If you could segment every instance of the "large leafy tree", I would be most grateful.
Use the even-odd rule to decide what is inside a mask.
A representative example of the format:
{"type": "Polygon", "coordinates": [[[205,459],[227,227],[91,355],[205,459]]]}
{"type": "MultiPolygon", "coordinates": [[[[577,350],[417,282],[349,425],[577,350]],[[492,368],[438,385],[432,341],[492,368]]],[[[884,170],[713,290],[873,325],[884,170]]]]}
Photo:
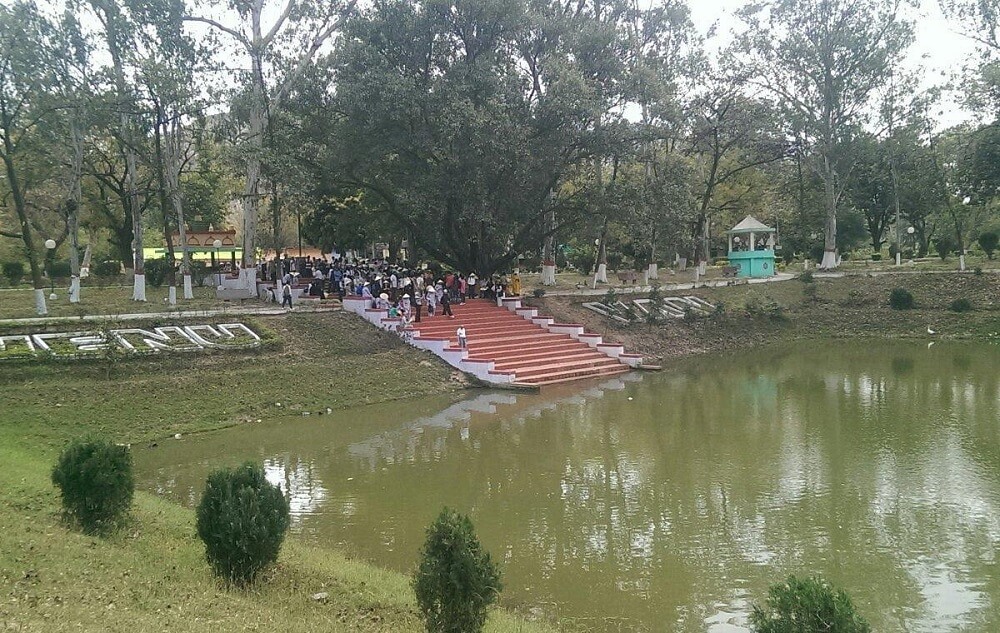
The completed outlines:
{"type": "Polygon", "coordinates": [[[337,92],[322,115],[334,118],[328,154],[329,166],[342,185],[353,187],[378,200],[391,219],[426,252],[453,267],[489,274],[514,262],[520,252],[537,249],[545,238],[581,218],[588,187],[586,177],[571,181],[595,154],[600,118],[605,121],[617,91],[604,89],[613,72],[595,72],[591,61],[616,57],[614,37],[580,42],[573,36],[586,19],[586,3],[489,0],[465,3],[381,0],[349,25],[336,59],[337,92]]]}
{"type": "Polygon", "coordinates": [[[47,315],[42,256],[43,251],[36,214],[40,206],[35,198],[39,182],[46,179],[44,173],[51,170],[54,160],[47,150],[52,139],[50,132],[58,117],[61,103],[51,89],[56,83],[55,71],[57,59],[65,53],[59,49],[56,26],[38,12],[33,2],[16,2],[10,6],[0,6],[0,160],[3,164],[5,180],[4,205],[11,204],[17,227],[0,226],[0,235],[21,239],[28,258],[37,314],[47,315]]]}
{"type": "Polygon", "coordinates": [[[748,6],[739,13],[747,26],[735,45],[744,57],[744,71],[777,97],[784,110],[783,119],[809,146],[812,167],[822,183],[825,214],[823,269],[838,266],[837,247],[837,213],[847,185],[846,176],[854,162],[853,153],[844,150],[873,115],[871,100],[912,41],[912,27],[900,15],[902,0],[770,0],[748,6]]]}
{"type": "Polygon", "coordinates": [[[239,140],[246,171],[245,185],[242,197],[243,209],[243,276],[248,288],[256,294],[255,268],[258,243],[257,228],[261,194],[260,188],[273,115],[280,111],[292,92],[326,44],[341,28],[348,16],[353,13],[357,0],[311,2],[307,0],[285,0],[276,6],[270,6],[266,0],[234,0],[226,4],[238,17],[240,24],[234,28],[206,15],[188,15],[185,20],[209,25],[235,45],[239,54],[250,63],[242,78],[245,89],[235,96],[234,105],[245,114],[239,140]]]}

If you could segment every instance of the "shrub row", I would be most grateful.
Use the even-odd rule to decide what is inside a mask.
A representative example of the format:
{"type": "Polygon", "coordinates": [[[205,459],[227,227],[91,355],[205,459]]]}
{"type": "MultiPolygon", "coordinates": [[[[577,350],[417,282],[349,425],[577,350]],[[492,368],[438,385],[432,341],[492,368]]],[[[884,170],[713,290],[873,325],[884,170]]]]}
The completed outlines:
{"type": "MultiPolygon", "coordinates": [[[[235,468],[217,470],[209,476],[197,513],[197,533],[205,544],[207,561],[216,575],[233,586],[247,586],[275,562],[289,525],[289,505],[280,489],[268,482],[262,467],[248,462],[235,468]]],[[[480,543],[469,518],[446,507],[428,529],[412,585],[428,633],[479,633],[484,627],[489,607],[496,601],[502,589],[500,570],[480,543]]],[[[129,448],[95,439],[72,442],[59,457],[51,478],[60,489],[65,513],[90,533],[101,532],[121,524],[128,512],[135,491],[129,448]]],[[[810,633],[818,631],[836,631],[840,633],[870,633],[870,627],[863,617],[857,614],[849,596],[818,577],[798,579],[792,575],[786,582],[773,585],[764,604],[755,606],[749,618],[753,630],[759,633],[810,633]]]]}
{"type": "MultiPolygon", "coordinates": [[[[268,481],[263,468],[256,464],[246,463],[234,468],[217,470],[208,477],[205,490],[196,511],[197,532],[204,544],[206,559],[213,572],[226,583],[239,587],[249,586],[276,561],[290,522],[288,501],[279,488],[268,481]]],[[[413,586],[427,630],[432,633],[478,633],[484,626],[489,608],[497,599],[502,588],[499,569],[479,542],[470,519],[446,507],[427,530],[427,536],[413,580],[413,586]]],[[[97,438],[73,441],[61,454],[52,473],[52,481],[60,490],[64,514],[87,533],[102,534],[121,526],[126,520],[134,494],[133,466],[129,449],[97,438]]]]}

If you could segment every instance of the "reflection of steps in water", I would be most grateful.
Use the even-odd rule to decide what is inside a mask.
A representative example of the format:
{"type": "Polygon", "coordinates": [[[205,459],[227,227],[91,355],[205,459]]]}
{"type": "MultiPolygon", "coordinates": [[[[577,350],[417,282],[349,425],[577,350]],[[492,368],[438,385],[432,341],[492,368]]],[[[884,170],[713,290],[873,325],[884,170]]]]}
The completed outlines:
{"type": "MultiPolygon", "coordinates": [[[[366,462],[369,468],[376,468],[381,463],[391,463],[415,460],[420,436],[428,429],[450,429],[461,423],[460,436],[464,442],[469,439],[468,424],[476,413],[491,416],[501,412],[507,414],[509,420],[515,423],[538,418],[546,411],[557,409],[565,404],[582,405],[588,400],[600,398],[608,391],[620,391],[626,389],[626,383],[643,380],[641,374],[631,373],[615,376],[583,391],[569,387],[562,389],[554,388],[544,394],[530,393],[490,392],[453,404],[434,415],[417,418],[396,428],[348,445],[346,449],[348,454],[359,461],[366,462]]],[[[439,439],[434,448],[439,451],[444,448],[443,439],[439,439]]]]}

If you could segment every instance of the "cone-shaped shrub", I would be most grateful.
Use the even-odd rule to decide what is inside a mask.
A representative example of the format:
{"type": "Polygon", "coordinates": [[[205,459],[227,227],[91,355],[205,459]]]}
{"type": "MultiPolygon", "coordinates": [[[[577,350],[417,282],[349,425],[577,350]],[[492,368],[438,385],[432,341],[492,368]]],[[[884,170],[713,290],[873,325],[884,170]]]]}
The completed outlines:
{"type": "Polygon", "coordinates": [[[427,530],[427,538],[421,553],[420,564],[413,582],[418,604],[429,633],[478,633],[486,622],[487,609],[497,598],[502,588],[499,569],[477,539],[471,521],[465,516],[446,507],[427,530]]]}
{"type": "Polygon", "coordinates": [[[62,452],[52,473],[52,481],[61,491],[62,503],[65,513],[76,521],[88,533],[100,532],[118,525],[128,512],[134,493],[134,482],[131,456],[128,448],[98,439],[75,440],[62,452]]]}
{"type": "Polygon", "coordinates": [[[853,603],[845,591],[834,588],[821,578],[813,577],[801,580],[792,576],[785,582],[771,585],[765,606],[754,606],[750,617],[751,629],[756,633],[870,633],[871,629],[866,620],[856,612],[853,603]]]}
{"type": "Polygon", "coordinates": [[[252,583],[260,572],[276,560],[289,525],[289,505],[281,490],[267,481],[263,468],[250,462],[236,468],[216,470],[208,478],[205,490],[197,510],[197,531],[206,548],[206,558],[215,574],[232,584],[240,586],[252,583]]]}

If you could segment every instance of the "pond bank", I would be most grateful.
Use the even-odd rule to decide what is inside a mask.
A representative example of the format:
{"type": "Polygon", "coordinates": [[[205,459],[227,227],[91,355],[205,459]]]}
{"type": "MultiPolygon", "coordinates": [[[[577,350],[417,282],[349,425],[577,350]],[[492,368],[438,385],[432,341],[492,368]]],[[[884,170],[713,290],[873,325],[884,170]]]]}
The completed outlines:
{"type": "Polygon", "coordinates": [[[704,354],[729,352],[789,340],[853,338],[952,340],[1000,340],[1000,286],[995,275],[950,273],[917,274],[908,272],[837,278],[817,278],[811,284],[796,280],[763,285],[741,285],[662,293],[666,295],[695,295],[721,306],[717,314],[692,320],[672,319],[656,326],[643,323],[620,324],[584,308],[583,302],[600,301],[602,297],[545,297],[527,301],[562,322],[582,323],[591,331],[602,334],[606,340],[621,342],[630,350],[666,361],[704,354]],[[888,303],[889,292],[896,287],[908,289],[916,299],[913,310],[892,310],[888,303]],[[968,299],[974,309],[969,312],[954,313],[948,308],[956,299],[968,299]]]}
{"type": "MultiPolygon", "coordinates": [[[[258,351],[175,355],[126,361],[114,367],[110,379],[101,363],[0,365],[0,457],[7,466],[0,474],[0,579],[6,588],[0,603],[0,621],[9,630],[139,631],[152,630],[233,632],[250,630],[317,631],[420,631],[421,627],[407,577],[347,558],[337,551],[308,547],[291,537],[283,549],[276,572],[256,590],[246,593],[222,590],[211,576],[194,532],[194,512],[146,493],[137,493],[132,525],[108,540],[82,536],[60,522],[58,496],[49,482],[50,465],[69,438],[95,432],[122,443],[156,443],[172,437],[307,412],[311,414],[431,394],[461,397],[466,385],[442,365],[347,314],[328,313],[256,318],[255,323],[280,343],[258,351]],[[313,601],[311,594],[328,592],[327,602],[313,601]]],[[[546,628],[498,611],[489,624],[492,631],[532,633],[546,628]]]]}

